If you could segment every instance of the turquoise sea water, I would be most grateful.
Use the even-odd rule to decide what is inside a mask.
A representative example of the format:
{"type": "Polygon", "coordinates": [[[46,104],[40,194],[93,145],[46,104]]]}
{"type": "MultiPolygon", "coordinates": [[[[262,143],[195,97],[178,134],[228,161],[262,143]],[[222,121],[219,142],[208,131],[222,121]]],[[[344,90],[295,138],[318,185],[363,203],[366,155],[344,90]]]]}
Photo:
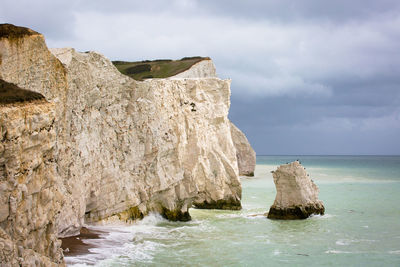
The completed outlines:
{"type": "Polygon", "coordinates": [[[185,223],[176,223],[163,220],[159,215],[153,214],[136,224],[129,226],[102,226],[98,228],[109,232],[102,240],[84,241],[94,243],[100,247],[91,249],[92,254],[66,258],[68,264],[78,266],[93,264],[100,266],[400,266],[400,156],[257,156],[256,174],[254,178],[242,178],[243,194],[241,211],[190,210],[193,220],[185,223]],[[323,216],[315,216],[305,220],[290,221],[269,220],[260,214],[267,212],[275,197],[275,188],[270,171],[276,169],[277,165],[296,160],[300,160],[320,190],[320,198],[324,203],[327,213],[323,216]]]}

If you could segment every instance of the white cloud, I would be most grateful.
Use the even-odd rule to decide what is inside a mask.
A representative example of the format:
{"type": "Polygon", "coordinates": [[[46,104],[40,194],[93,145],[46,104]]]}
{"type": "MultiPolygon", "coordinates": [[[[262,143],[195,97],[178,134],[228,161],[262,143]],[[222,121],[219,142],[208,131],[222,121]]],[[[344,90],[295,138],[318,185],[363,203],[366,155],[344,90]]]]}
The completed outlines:
{"type": "Polygon", "coordinates": [[[278,24],[270,22],[267,18],[260,20],[251,20],[212,16],[196,15],[191,12],[186,13],[181,10],[193,10],[197,5],[195,1],[185,0],[178,0],[174,2],[174,8],[162,13],[146,12],[140,13],[127,11],[123,13],[75,12],[75,38],[70,42],[49,39],[49,46],[71,46],[81,50],[95,50],[104,54],[112,59],[133,60],[164,58],[177,58],[194,55],[212,56],[217,66],[217,70],[222,76],[231,78],[238,86],[235,93],[258,96],[272,96],[296,94],[321,95],[330,96],[333,88],[324,80],[340,79],[346,77],[364,78],[380,74],[394,68],[400,68],[400,57],[388,52],[398,48],[395,36],[400,35],[400,16],[381,18],[361,23],[354,22],[337,26],[330,23],[312,24],[278,24]]]}
{"type": "Polygon", "coordinates": [[[277,96],[300,97],[318,96],[319,97],[328,97],[332,95],[332,90],[327,86],[319,83],[307,82],[299,76],[279,75],[268,77],[268,73],[262,76],[258,75],[260,74],[238,73],[231,71],[233,78],[233,94],[238,90],[238,94],[249,97],[260,96],[265,96],[272,97],[277,96]]]}
{"type": "MultiPolygon", "coordinates": [[[[74,47],[80,51],[95,50],[112,59],[133,60],[164,58],[178,58],[195,55],[212,56],[221,77],[232,79],[232,119],[240,124],[248,125],[249,138],[258,136],[262,153],[271,153],[270,147],[274,145],[265,141],[265,135],[272,134],[278,139],[297,130],[314,146],[313,151],[319,151],[320,147],[314,141],[322,133],[332,144],[333,151],[340,151],[340,144],[345,144],[349,150],[358,151],[361,145],[367,147],[381,136],[383,151],[396,151],[388,148],[398,139],[399,125],[399,113],[393,113],[393,106],[400,106],[400,55],[397,50],[400,39],[400,5],[394,0],[379,2],[372,0],[339,1],[322,2],[318,0],[304,0],[300,2],[267,0],[263,1],[217,1],[195,0],[113,1],[99,0],[95,1],[73,0],[67,2],[44,0],[33,1],[23,0],[4,0],[0,9],[0,20],[30,27],[44,34],[50,47],[74,47]],[[270,118],[267,125],[259,132],[265,118],[270,118]],[[286,129],[278,129],[284,125],[286,129]]],[[[293,145],[293,151],[305,151],[301,147],[296,150],[297,141],[293,145]]],[[[277,141],[277,154],[282,146],[277,141]]]]}

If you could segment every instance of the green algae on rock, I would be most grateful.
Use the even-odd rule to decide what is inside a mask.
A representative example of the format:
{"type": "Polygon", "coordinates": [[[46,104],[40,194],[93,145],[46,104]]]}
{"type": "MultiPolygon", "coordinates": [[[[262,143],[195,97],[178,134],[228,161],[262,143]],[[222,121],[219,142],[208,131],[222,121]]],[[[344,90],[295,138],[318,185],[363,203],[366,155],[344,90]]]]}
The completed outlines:
{"type": "Polygon", "coordinates": [[[271,219],[283,219],[287,220],[298,219],[305,219],[314,214],[318,214],[323,215],[325,211],[324,205],[318,198],[319,189],[318,188],[307,174],[304,167],[300,163],[298,160],[293,162],[279,166],[276,171],[273,171],[273,177],[277,192],[275,200],[268,213],[267,217],[271,219]]]}
{"type": "Polygon", "coordinates": [[[190,221],[191,219],[191,217],[188,211],[182,211],[182,210],[178,208],[173,210],[169,210],[169,209],[163,207],[161,214],[163,217],[171,221],[190,221]]]}
{"type": "Polygon", "coordinates": [[[242,207],[239,199],[230,198],[226,200],[224,199],[220,199],[216,201],[212,200],[210,201],[196,202],[194,203],[194,207],[200,209],[212,209],[231,210],[241,210],[242,207]]]}

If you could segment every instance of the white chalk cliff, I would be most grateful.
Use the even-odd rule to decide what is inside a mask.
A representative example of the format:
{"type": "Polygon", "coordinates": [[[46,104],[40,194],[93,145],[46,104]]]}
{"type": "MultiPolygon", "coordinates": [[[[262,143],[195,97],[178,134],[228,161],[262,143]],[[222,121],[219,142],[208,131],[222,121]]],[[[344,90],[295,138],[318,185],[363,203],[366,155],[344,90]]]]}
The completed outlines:
{"type": "Polygon", "coordinates": [[[236,154],[238,165],[239,175],[248,176],[254,176],[255,169],[256,165],[256,154],[249,142],[247,138],[242,131],[231,122],[230,125],[231,133],[233,142],[236,149],[236,154]]]}
{"type": "MultiPolygon", "coordinates": [[[[240,209],[241,190],[235,147],[232,140],[230,123],[227,116],[230,104],[230,81],[216,78],[188,79],[162,79],[139,82],[121,74],[104,56],[94,52],[80,53],[70,48],[47,50],[42,34],[8,25],[18,35],[0,37],[0,77],[6,81],[42,94],[54,105],[52,127],[54,134],[51,140],[51,158],[47,153],[45,159],[54,165],[51,174],[36,173],[35,170],[47,169],[45,161],[37,163],[40,168],[32,166],[34,180],[50,179],[50,183],[38,188],[39,195],[50,187],[52,194],[43,206],[38,202],[34,202],[37,206],[28,217],[40,222],[44,207],[50,211],[46,216],[46,233],[38,232],[37,235],[46,235],[51,248],[37,248],[29,244],[22,244],[23,248],[30,249],[55,263],[60,261],[59,246],[53,239],[56,234],[60,237],[78,234],[83,223],[108,219],[133,220],[142,217],[151,211],[155,211],[172,220],[189,220],[188,207],[230,209],[240,209]]],[[[16,178],[16,172],[8,173],[7,182],[18,188],[28,187],[28,181],[16,178]]],[[[2,212],[1,231],[13,218],[11,213],[2,212]]],[[[0,166],[8,170],[9,160],[3,156],[0,166]]],[[[3,197],[2,202],[12,205],[12,197],[3,197]]],[[[29,194],[21,194],[19,201],[24,203],[29,194]]],[[[0,260],[15,260],[11,255],[8,259],[0,253],[0,260]]],[[[40,241],[42,237],[29,237],[33,242],[40,241]]],[[[22,155],[35,157],[36,153],[22,155]]],[[[37,148],[48,145],[41,143],[37,148]]]]}
{"type": "MultiPolygon", "coordinates": [[[[43,100],[38,100],[4,104],[4,88],[13,86],[0,80],[0,137],[1,141],[0,146],[0,266],[63,266],[63,255],[60,247],[61,241],[57,239],[55,228],[54,219],[61,207],[63,198],[58,190],[57,183],[55,152],[56,135],[55,126],[55,108],[53,104],[43,100]]],[[[19,90],[15,85],[12,90],[19,90]]]]}
{"type": "MultiPolygon", "coordinates": [[[[230,121],[230,126],[232,139],[236,150],[236,154],[239,172],[239,175],[248,176],[254,176],[255,169],[256,163],[256,154],[249,142],[247,138],[243,132],[230,121]]],[[[216,69],[214,64],[211,59],[207,59],[199,62],[191,66],[189,69],[174,76],[170,77],[170,79],[183,78],[206,78],[217,77],[216,69]]]]}
{"type": "Polygon", "coordinates": [[[119,73],[109,60],[94,52],[79,53],[71,49],[54,49],[52,51],[66,67],[69,87],[68,104],[73,112],[68,119],[76,139],[75,148],[70,147],[72,154],[69,160],[70,177],[78,177],[69,184],[77,195],[71,195],[71,200],[76,201],[80,194],[86,197],[78,202],[86,205],[80,207],[79,218],[86,217],[86,221],[95,221],[124,212],[132,212],[133,207],[137,216],[154,210],[173,220],[189,220],[188,208],[193,204],[199,207],[209,207],[221,202],[228,208],[239,208],[241,191],[235,157],[235,150],[230,135],[229,122],[227,118],[229,107],[229,81],[212,78],[206,79],[166,80],[162,79],[138,82],[119,73]],[[71,159],[79,158],[79,163],[71,159]],[[85,192],[78,191],[85,187],[85,192]],[[87,185],[81,185],[83,180],[87,185]]]}
{"type": "Polygon", "coordinates": [[[319,189],[307,174],[304,167],[297,161],[279,166],[276,171],[273,172],[273,177],[277,192],[275,200],[268,213],[268,218],[275,219],[304,219],[313,214],[319,214],[323,215],[325,210],[322,202],[318,198],[319,189]]]}
{"type": "Polygon", "coordinates": [[[206,60],[201,60],[201,61],[192,65],[189,69],[175,75],[169,78],[217,78],[217,75],[215,66],[212,60],[210,59],[204,59],[206,60]]]}

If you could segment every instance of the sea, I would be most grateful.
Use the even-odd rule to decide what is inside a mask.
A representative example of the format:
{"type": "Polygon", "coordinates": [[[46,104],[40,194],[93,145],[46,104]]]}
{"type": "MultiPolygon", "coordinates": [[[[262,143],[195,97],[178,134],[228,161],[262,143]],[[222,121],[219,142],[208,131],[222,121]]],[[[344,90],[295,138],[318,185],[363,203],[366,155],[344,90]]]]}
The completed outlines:
{"type": "Polygon", "coordinates": [[[100,240],[84,240],[96,246],[90,249],[90,254],[65,258],[68,266],[254,266],[400,266],[400,156],[257,156],[255,177],[241,177],[243,190],[242,201],[243,210],[237,211],[207,210],[191,209],[192,222],[169,222],[157,214],[151,214],[133,225],[111,225],[90,227],[105,232],[100,240]],[[271,172],[281,165],[298,159],[302,164],[308,173],[320,189],[319,199],[323,201],[326,212],[324,216],[313,216],[307,219],[288,221],[267,219],[264,215],[274,201],[276,192],[271,172]]]}

